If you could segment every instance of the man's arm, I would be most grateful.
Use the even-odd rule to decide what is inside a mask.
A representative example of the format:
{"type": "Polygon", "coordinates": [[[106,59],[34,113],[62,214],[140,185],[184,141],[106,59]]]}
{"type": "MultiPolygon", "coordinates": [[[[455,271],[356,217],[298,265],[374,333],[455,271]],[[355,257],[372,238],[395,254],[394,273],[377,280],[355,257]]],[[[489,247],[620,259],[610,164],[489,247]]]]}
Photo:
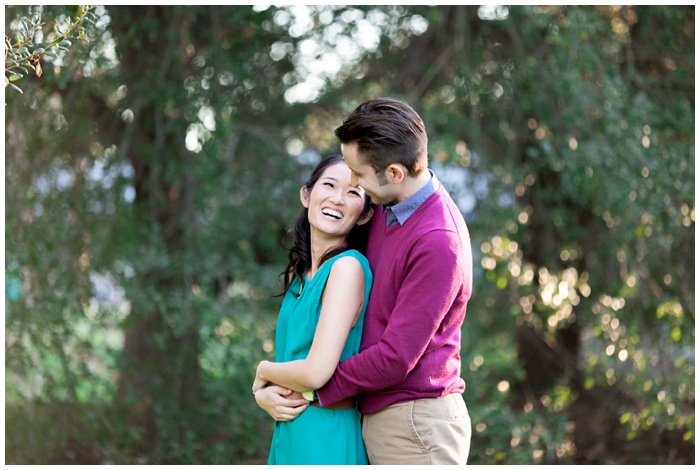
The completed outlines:
{"type": "MultiPolygon", "coordinates": [[[[338,365],[335,373],[329,382],[316,392],[323,406],[331,405],[347,397],[353,396],[363,391],[380,390],[403,382],[426,350],[431,347],[432,340],[463,283],[463,270],[458,264],[463,261],[459,255],[459,239],[453,232],[437,230],[427,234],[418,241],[412,251],[413,255],[406,268],[405,277],[397,296],[393,311],[380,341],[338,365]]],[[[372,295],[383,295],[374,289],[372,295]]]]}

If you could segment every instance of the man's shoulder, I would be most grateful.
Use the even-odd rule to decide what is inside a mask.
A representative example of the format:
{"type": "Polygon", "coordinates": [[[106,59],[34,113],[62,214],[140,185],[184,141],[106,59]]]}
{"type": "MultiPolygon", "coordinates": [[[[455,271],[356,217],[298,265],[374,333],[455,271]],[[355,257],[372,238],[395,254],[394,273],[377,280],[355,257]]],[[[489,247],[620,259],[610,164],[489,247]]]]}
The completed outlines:
{"type": "Polygon", "coordinates": [[[444,188],[441,187],[441,190],[436,192],[427,200],[423,206],[424,211],[417,211],[416,226],[422,228],[425,233],[435,230],[443,230],[460,232],[467,229],[466,223],[463,216],[458,207],[444,188]]]}

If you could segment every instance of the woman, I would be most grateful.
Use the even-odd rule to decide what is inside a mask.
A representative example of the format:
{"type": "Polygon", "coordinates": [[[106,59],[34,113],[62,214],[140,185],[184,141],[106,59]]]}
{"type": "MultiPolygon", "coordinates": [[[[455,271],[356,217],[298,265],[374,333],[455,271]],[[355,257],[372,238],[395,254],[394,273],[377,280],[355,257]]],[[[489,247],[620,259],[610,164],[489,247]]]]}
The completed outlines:
{"type": "MultiPolygon", "coordinates": [[[[288,266],[282,274],[285,292],[278,320],[276,334],[276,362],[262,361],[258,367],[253,389],[259,406],[266,408],[266,401],[282,387],[299,392],[308,392],[321,387],[332,375],[339,361],[346,359],[359,351],[362,328],[372,280],[369,264],[363,254],[366,243],[366,224],[373,215],[372,204],[362,188],[351,184],[351,172],[340,155],[335,155],[321,161],[299,193],[303,209],[296,223],[293,246],[290,251],[288,266]]],[[[293,421],[277,416],[268,464],[298,465],[303,464],[368,464],[361,433],[360,415],[351,399],[331,408],[320,408],[315,400],[293,421]]]]}

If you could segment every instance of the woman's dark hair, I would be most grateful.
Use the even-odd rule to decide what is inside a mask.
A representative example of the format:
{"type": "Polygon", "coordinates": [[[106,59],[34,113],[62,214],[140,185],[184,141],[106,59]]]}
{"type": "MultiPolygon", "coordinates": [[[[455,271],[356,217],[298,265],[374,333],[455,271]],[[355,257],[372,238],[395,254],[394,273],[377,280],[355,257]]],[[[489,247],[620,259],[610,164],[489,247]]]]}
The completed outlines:
{"type": "Polygon", "coordinates": [[[417,177],[428,165],[427,148],[428,139],[423,121],[417,113],[405,102],[392,98],[375,98],[362,103],[343,121],[342,125],[335,129],[335,134],[342,143],[357,143],[360,156],[364,163],[369,164],[374,170],[377,176],[383,179],[385,168],[394,163],[400,163],[406,167],[410,176],[417,177]]]}
{"type": "MultiPolygon", "coordinates": [[[[284,289],[282,295],[288,291],[295,277],[299,279],[303,287],[304,281],[304,275],[311,267],[311,253],[310,226],[307,208],[303,208],[296,221],[292,234],[292,246],[288,249],[289,255],[289,261],[284,271],[280,274],[284,289]]],[[[320,261],[319,266],[332,257],[350,249],[354,249],[364,254],[366,249],[369,223],[356,225],[352,228],[344,245],[330,250],[323,255],[320,261]]],[[[328,167],[340,163],[344,163],[343,155],[333,155],[322,160],[314,169],[305,186],[310,194],[316,183],[321,178],[328,167]]],[[[365,201],[361,216],[366,215],[372,206],[369,196],[365,195],[365,201]]],[[[299,296],[298,292],[293,294],[299,296]]]]}

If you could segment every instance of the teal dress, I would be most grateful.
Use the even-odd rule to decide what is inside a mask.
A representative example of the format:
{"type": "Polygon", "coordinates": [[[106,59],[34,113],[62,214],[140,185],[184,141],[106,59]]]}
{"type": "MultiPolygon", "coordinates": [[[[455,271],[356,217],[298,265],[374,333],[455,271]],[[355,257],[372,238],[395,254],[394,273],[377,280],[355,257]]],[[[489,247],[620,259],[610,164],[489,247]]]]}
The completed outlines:
{"type": "MultiPolygon", "coordinates": [[[[356,408],[334,410],[310,406],[294,420],[286,422],[276,422],[269,455],[268,464],[287,465],[357,465],[368,464],[365,447],[362,439],[360,415],[356,408]]],[[[276,335],[276,362],[284,362],[306,358],[311,347],[321,309],[321,297],[334,262],[345,256],[352,256],[361,262],[365,278],[364,307],[357,322],[350,332],[339,360],[344,360],[359,352],[362,329],[372,281],[372,276],[367,259],[355,250],[348,250],[326,261],[311,280],[307,280],[299,298],[291,293],[299,293],[300,281],[295,279],[284,297],[277,322],[276,335]]]]}

